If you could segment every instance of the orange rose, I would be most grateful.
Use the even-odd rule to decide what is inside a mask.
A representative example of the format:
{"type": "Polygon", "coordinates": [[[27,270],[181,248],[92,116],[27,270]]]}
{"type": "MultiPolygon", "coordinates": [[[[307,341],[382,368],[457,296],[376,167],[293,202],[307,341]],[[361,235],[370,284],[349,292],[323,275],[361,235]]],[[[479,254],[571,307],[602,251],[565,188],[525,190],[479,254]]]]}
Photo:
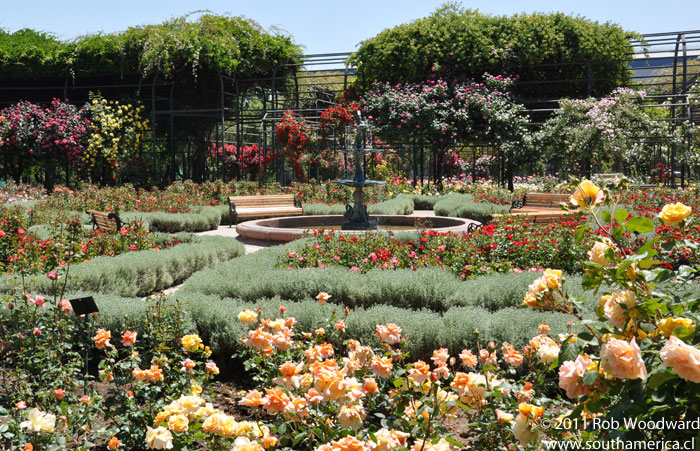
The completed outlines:
{"type": "Polygon", "coordinates": [[[129,331],[127,331],[123,333],[121,342],[123,346],[128,347],[132,347],[135,342],[137,336],[137,332],[129,331]]]}
{"type": "Polygon", "coordinates": [[[317,296],[316,298],[319,302],[319,304],[325,304],[328,300],[332,296],[325,292],[320,292],[317,296]]]}
{"type": "Polygon", "coordinates": [[[415,381],[416,383],[421,384],[425,382],[430,376],[430,366],[423,361],[419,360],[413,366],[409,373],[408,377],[415,381]]]}
{"type": "Polygon", "coordinates": [[[119,448],[120,444],[120,442],[117,437],[112,437],[108,443],[108,448],[111,450],[116,450],[119,448]]]}
{"type": "Polygon", "coordinates": [[[378,391],[378,386],[375,379],[373,378],[367,378],[364,380],[363,391],[368,394],[373,393],[379,392],[378,391]]]}
{"type": "Polygon", "coordinates": [[[268,413],[274,414],[284,412],[286,407],[291,401],[287,395],[281,388],[277,387],[270,389],[266,389],[266,395],[264,399],[264,407],[268,413]]]}
{"type": "Polygon", "coordinates": [[[98,329],[94,339],[95,346],[99,349],[104,349],[102,348],[111,346],[110,342],[111,336],[111,332],[103,329],[98,329]]]}

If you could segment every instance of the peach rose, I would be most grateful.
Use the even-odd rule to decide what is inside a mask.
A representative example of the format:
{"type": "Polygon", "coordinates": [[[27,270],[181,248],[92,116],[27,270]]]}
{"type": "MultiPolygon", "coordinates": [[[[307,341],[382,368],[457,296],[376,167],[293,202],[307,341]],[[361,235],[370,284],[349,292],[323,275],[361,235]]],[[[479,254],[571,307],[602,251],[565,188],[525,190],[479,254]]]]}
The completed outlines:
{"type": "Polygon", "coordinates": [[[401,340],[401,335],[402,329],[397,325],[393,323],[389,323],[385,325],[376,325],[376,334],[380,341],[388,344],[393,345],[397,343],[401,340]]]}
{"type": "Polygon", "coordinates": [[[629,342],[611,337],[608,342],[603,345],[600,355],[601,359],[601,365],[604,370],[609,372],[615,377],[619,379],[646,379],[647,371],[641,356],[641,352],[634,338],[629,342]]]}
{"type": "Polygon", "coordinates": [[[163,427],[158,427],[154,429],[148,426],[146,433],[146,440],[147,444],[150,448],[159,449],[173,449],[173,442],[172,444],[173,437],[170,431],[163,427]]]}
{"type": "Polygon", "coordinates": [[[610,266],[610,262],[605,256],[605,252],[611,247],[606,243],[597,241],[593,246],[588,252],[589,260],[593,263],[599,264],[605,267],[610,266]]]}
{"type": "Polygon", "coordinates": [[[509,348],[507,352],[504,352],[503,356],[503,360],[509,365],[515,367],[519,367],[523,362],[523,356],[520,352],[513,348],[509,348]]]}
{"type": "Polygon", "coordinates": [[[263,400],[262,393],[257,390],[252,390],[246,394],[246,396],[242,398],[239,402],[239,404],[248,407],[262,406],[264,402],[263,400]]]}
{"type": "Polygon", "coordinates": [[[586,373],[590,359],[587,359],[580,355],[579,355],[575,361],[566,361],[560,366],[559,373],[559,386],[566,391],[567,396],[572,399],[575,399],[579,396],[587,394],[589,390],[579,379],[586,373]]]}
{"type": "Polygon", "coordinates": [[[695,383],[700,383],[700,350],[685,343],[677,337],[671,336],[665,346],[661,349],[660,354],[663,361],[668,367],[672,368],[673,372],[683,379],[695,383]]]}
{"type": "Polygon", "coordinates": [[[363,451],[366,449],[364,444],[365,443],[352,436],[347,436],[339,440],[331,442],[331,449],[334,451],[363,451]]]}
{"type": "Polygon", "coordinates": [[[393,367],[392,359],[388,357],[381,357],[377,356],[372,359],[371,368],[374,373],[380,377],[387,378],[391,374],[393,367]]]}
{"type": "Polygon", "coordinates": [[[341,406],[337,417],[340,424],[343,428],[350,429],[356,431],[362,427],[366,414],[365,409],[361,405],[353,404],[346,404],[341,406]]]}
{"type": "MultiPolygon", "coordinates": [[[[628,311],[636,304],[636,296],[634,292],[627,290],[620,290],[612,293],[609,298],[605,298],[605,303],[603,307],[606,316],[611,324],[619,329],[623,329],[627,323],[628,319],[628,311]],[[628,308],[624,309],[620,305],[624,305],[628,308]]],[[[601,297],[601,302],[603,302],[603,297],[601,297]]]]}
{"type": "Polygon", "coordinates": [[[423,383],[430,378],[430,368],[428,364],[420,360],[413,364],[413,368],[409,372],[408,377],[413,380],[418,384],[422,384],[423,383]]]}
{"type": "Polygon", "coordinates": [[[121,344],[126,347],[132,347],[135,342],[137,336],[137,332],[131,331],[125,331],[122,336],[121,344]]]}
{"type": "Polygon", "coordinates": [[[538,334],[544,335],[548,335],[551,331],[551,330],[550,326],[546,323],[543,323],[538,326],[538,334]]]}
{"type": "Polygon", "coordinates": [[[461,352],[459,356],[465,366],[469,368],[474,368],[477,364],[477,357],[469,350],[466,349],[461,352]]]}

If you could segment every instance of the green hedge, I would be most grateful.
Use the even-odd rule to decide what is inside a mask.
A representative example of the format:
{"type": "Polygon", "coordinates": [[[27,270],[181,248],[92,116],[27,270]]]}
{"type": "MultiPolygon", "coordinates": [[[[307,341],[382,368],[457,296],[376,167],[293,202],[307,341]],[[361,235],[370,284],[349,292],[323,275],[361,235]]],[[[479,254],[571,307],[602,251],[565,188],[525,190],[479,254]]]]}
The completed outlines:
{"type": "MultiPolygon", "coordinates": [[[[368,213],[375,215],[409,215],[413,213],[414,209],[414,199],[409,195],[401,194],[396,197],[379,203],[368,205],[368,213]]],[[[337,204],[331,205],[320,203],[304,203],[302,206],[304,215],[341,215],[345,213],[346,209],[346,205],[337,204]]]]}
{"type": "Polygon", "coordinates": [[[493,213],[507,213],[511,207],[506,205],[499,205],[486,202],[475,202],[473,196],[469,194],[464,194],[452,193],[443,197],[434,204],[434,211],[437,216],[447,216],[471,219],[484,223],[491,221],[493,213]]]}
{"type": "Polygon", "coordinates": [[[185,231],[186,232],[199,232],[216,229],[219,225],[222,217],[220,212],[220,208],[216,207],[204,206],[198,212],[176,213],[154,212],[126,212],[120,215],[121,219],[127,222],[132,222],[138,220],[142,221],[145,227],[152,232],[157,232],[172,233],[185,231]]]}
{"type": "MultiPolygon", "coordinates": [[[[69,289],[112,294],[123,296],[142,296],[171,287],[183,281],[196,272],[208,267],[245,254],[245,247],[239,242],[228,237],[204,236],[195,238],[192,243],[179,245],[159,251],[149,250],[130,252],[112,257],[99,257],[70,267],[69,289]]],[[[33,290],[45,293],[51,293],[51,281],[42,276],[36,280],[33,290]]],[[[17,276],[3,276],[0,280],[0,290],[9,289],[8,278],[17,278],[17,276]]]]}

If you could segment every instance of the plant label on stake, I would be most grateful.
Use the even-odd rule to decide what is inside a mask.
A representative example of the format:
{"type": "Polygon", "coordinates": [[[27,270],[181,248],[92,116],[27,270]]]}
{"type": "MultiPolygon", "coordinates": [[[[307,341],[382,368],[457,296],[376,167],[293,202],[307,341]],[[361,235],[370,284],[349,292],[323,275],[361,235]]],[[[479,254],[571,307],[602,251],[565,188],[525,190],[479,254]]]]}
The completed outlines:
{"type": "MultiPolygon", "coordinates": [[[[91,296],[69,300],[75,314],[78,316],[84,315],[85,321],[84,331],[86,336],[86,343],[89,339],[88,324],[90,314],[99,312],[98,308],[92,296],[91,296]]],[[[89,350],[89,346],[86,346],[85,363],[84,392],[85,395],[87,384],[89,365],[88,367],[89,350]]]]}

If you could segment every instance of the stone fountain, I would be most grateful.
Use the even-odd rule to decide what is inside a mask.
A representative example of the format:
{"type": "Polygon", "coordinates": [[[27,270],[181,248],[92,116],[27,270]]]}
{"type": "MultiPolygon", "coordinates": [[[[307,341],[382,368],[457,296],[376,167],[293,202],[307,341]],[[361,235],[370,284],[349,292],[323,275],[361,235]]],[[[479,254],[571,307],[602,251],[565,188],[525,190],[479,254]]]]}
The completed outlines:
{"type": "MultiPolygon", "coordinates": [[[[353,205],[346,205],[345,215],[297,216],[261,219],[239,223],[236,227],[237,232],[242,238],[281,242],[289,242],[303,237],[310,231],[321,229],[332,229],[344,234],[352,234],[359,230],[376,230],[378,220],[382,229],[390,231],[407,230],[417,230],[424,227],[424,218],[402,215],[386,215],[370,218],[364,199],[364,187],[382,185],[387,182],[365,179],[364,164],[368,155],[383,152],[379,149],[374,149],[372,133],[358,111],[357,125],[346,127],[345,147],[341,152],[350,157],[354,170],[353,178],[333,181],[333,183],[353,187],[353,205]]],[[[445,217],[429,217],[430,228],[439,232],[460,234],[472,231],[479,223],[470,219],[445,217]]]]}
{"type": "Polygon", "coordinates": [[[363,120],[360,112],[357,111],[357,123],[353,126],[347,126],[345,136],[345,148],[341,152],[350,156],[354,166],[354,175],[352,179],[336,180],[332,183],[353,187],[353,205],[347,205],[341,230],[360,230],[377,229],[377,222],[370,220],[364,200],[364,187],[387,184],[385,181],[367,180],[364,174],[364,164],[367,156],[376,153],[380,153],[381,149],[373,149],[373,138],[367,123],[363,120]]]}

